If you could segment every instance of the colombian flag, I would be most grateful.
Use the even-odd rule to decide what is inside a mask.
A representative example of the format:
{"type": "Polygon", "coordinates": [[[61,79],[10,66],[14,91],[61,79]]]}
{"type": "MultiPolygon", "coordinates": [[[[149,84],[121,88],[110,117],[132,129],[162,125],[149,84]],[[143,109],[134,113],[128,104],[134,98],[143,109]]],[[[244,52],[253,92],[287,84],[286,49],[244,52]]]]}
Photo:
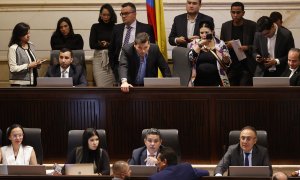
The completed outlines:
{"type": "MultiPolygon", "coordinates": [[[[155,37],[156,42],[160,49],[165,59],[168,60],[167,49],[167,44],[165,28],[164,17],[163,0],[146,0],[147,11],[148,23],[153,26],[155,37]]],[[[159,73],[159,76],[162,77],[161,73],[159,73]]]]}

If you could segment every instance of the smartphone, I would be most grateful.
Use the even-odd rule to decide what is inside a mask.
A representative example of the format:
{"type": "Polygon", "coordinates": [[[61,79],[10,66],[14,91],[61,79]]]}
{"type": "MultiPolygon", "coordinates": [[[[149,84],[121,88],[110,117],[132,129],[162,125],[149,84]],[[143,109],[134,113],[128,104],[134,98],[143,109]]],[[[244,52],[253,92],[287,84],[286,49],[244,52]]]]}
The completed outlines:
{"type": "Polygon", "coordinates": [[[190,39],[186,37],[185,36],[185,41],[188,43],[192,42],[192,39],[190,39]]]}
{"type": "Polygon", "coordinates": [[[213,35],[211,34],[206,34],[206,39],[208,40],[212,40],[213,39],[213,35]]]}

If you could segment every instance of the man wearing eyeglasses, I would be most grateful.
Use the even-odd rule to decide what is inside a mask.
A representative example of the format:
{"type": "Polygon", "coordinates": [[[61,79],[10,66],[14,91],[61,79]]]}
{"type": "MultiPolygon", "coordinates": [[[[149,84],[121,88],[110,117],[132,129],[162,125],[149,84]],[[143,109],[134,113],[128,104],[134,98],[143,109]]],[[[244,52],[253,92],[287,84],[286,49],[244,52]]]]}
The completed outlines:
{"type": "Polygon", "coordinates": [[[295,47],[293,35],[288,29],[280,27],[275,23],[273,22],[271,18],[266,16],[262,16],[262,17],[258,19],[257,24],[258,31],[255,35],[253,44],[255,48],[254,49],[253,57],[254,57],[257,63],[256,69],[254,75],[260,77],[278,77],[282,75],[287,66],[288,58],[288,53],[290,49],[295,47]]]}
{"type": "Polygon", "coordinates": [[[229,166],[269,166],[270,168],[270,177],[272,174],[272,167],[270,162],[267,148],[256,144],[257,140],[257,133],[255,128],[250,126],[246,126],[241,130],[240,135],[240,142],[236,144],[230,146],[225,154],[218,164],[214,172],[215,176],[222,176],[224,172],[228,170],[229,166]]]}
{"type": "Polygon", "coordinates": [[[148,129],[145,135],[144,142],[145,146],[133,150],[132,157],[129,161],[128,163],[131,165],[140,165],[155,166],[157,162],[157,158],[159,151],[164,147],[161,145],[162,141],[161,135],[159,130],[154,128],[150,128],[152,129],[148,129]]]}
{"type": "Polygon", "coordinates": [[[188,43],[190,46],[190,42],[192,42],[194,38],[195,39],[199,38],[199,27],[200,23],[204,21],[208,21],[212,23],[214,22],[213,18],[207,15],[200,13],[199,12],[201,5],[202,0],[187,0],[186,3],[186,9],[187,13],[181,14],[175,17],[174,20],[171,31],[168,38],[169,42],[170,45],[175,46],[188,47],[188,43]]]}
{"type": "Polygon", "coordinates": [[[136,20],[136,8],[134,4],[129,2],[122,4],[121,12],[120,15],[122,18],[123,23],[114,26],[112,34],[111,43],[109,47],[109,53],[108,51],[109,58],[109,62],[114,73],[117,84],[119,81],[119,75],[118,71],[119,65],[119,61],[121,49],[124,45],[132,43],[134,41],[136,34],[140,33],[141,32],[146,32],[150,37],[150,41],[151,43],[155,43],[154,31],[153,30],[152,26],[140,22],[136,20]]]}
{"type": "Polygon", "coordinates": [[[253,59],[252,54],[253,43],[254,37],[256,30],[256,23],[250,20],[242,18],[245,15],[244,4],[240,2],[235,2],[231,4],[231,9],[230,13],[232,18],[233,19],[222,24],[220,38],[221,39],[226,42],[232,61],[232,63],[228,70],[228,77],[231,85],[236,86],[247,86],[252,85],[252,79],[256,65],[253,59]],[[242,46],[238,50],[246,54],[246,59],[238,59],[238,58],[232,46],[232,42],[235,40],[240,40],[242,46]]]}

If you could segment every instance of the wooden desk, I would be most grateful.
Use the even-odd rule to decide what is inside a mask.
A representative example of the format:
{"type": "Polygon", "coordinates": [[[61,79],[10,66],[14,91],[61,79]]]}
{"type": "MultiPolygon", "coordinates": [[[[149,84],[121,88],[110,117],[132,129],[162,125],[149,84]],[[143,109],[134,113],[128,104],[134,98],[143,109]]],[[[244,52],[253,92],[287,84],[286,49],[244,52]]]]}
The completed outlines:
{"type": "Polygon", "coordinates": [[[134,88],[127,94],[121,93],[119,88],[0,88],[0,112],[1,116],[0,127],[4,130],[13,123],[19,123],[26,127],[42,127],[42,137],[44,152],[44,157],[66,156],[67,144],[67,132],[72,129],[83,129],[89,127],[101,128],[106,130],[108,139],[108,151],[111,158],[118,159],[126,159],[130,157],[133,149],[141,146],[141,129],[152,127],[161,128],[179,128],[179,133],[183,159],[190,158],[202,160],[212,163],[217,163],[223,153],[223,148],[228,142],[228,134],[230,130],[239,129],[246,125],[251,125],[259,129],[263,129],[268,132],[269,148],[271,159],[300,159],[300,153],[289,149],[300,149],[299,139],[300,135],[300,87],[267,88],[239,87],[222,88],[218,87],[204,87],[200,88],[134,88]]]}

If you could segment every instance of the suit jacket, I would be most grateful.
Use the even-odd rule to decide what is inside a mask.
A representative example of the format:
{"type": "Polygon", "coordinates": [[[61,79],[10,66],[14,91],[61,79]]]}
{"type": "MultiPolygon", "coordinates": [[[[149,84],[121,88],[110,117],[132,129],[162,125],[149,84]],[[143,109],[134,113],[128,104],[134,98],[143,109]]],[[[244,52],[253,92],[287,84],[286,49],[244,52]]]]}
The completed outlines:
{"type": "MultiPolygon", "coordinates": [[[[256,23],[250,20],[244,19],[243,26],[243,39],[240,40],[244,43],[241,45],[246,45],[251,48],[247,51],[245,51],[245,53],[247,57],[246,62],[247,60],[247,65],[251,73],[253,74],[255,70],[256,65],[255,60],[253,60],[252,54],[252,50],[254,37],[256,30],[256,23]]],[[[221,30],[220,39],[226,42],[232,40],[232,27],[233,21],[231,20],[222,24],[221,30]]]]}
{"type": "MultiPolygon", "coordinates": [[[[76,66],[72,64],[70,64],[69,77],[72,77],[73,81],[73,85],[76,86],[86,86],[88,85],[84,71],[82,67],[83,66],[78,65],[76,66]]],[[[48,68],[46,75],[46,77],[61,77],[60,66],[61,65],[58,64],[54,65],[50,65],[48,68]]]]}
{"type": "MultiPolygon", "coordinates": [[[[288,53],[291,48],[295,47],[294,40],[292,33],[288,30],[284,28],[280,27],[278,27],[277,36],[275,46],[275,58],[280,60],[280,65],[276,65],[276,69],[275,73],[277,77],[281,76],[287,65],[287,59],[288,53]]],[[[256,32],[253,45],[254,45],[254,49],[253,58],[255,59],[257,54],[261,55],[263,57],[268,57],[269,53],[268,54],[267,38],[263,36],[261,32],[256,32]]],[[[261,77],[264,76],[265,71],[269,70],[265,68],[263,63],[257,63],[255,72],[255,76],[261,77]]]]}
{"type": "MultiPolygon", "coordinates": [[[[214,173],[215,174],[219,173],[222,174],[227,170],[229,166],[244,166],[244,158],[243,151],[240,147],[240,146],[239,142],[237,144],[229,146],[229,147],[226,153],[220,161],[217,166],[214,173]]],[[[259,145],[254,145],[252,151],[252,166],[269,166],[270,168],[270,177],[272,174],[272,167],[270,162],[267,148],[264,147],[259,145]]]]}
{"type": "MultiPolygon", "coordinates": [[[[123,22],[122,24],[118,24],[114,26],[111,38],[111,43],[110,43],[108,55],[109,55],[109,62],[114,73],[116,77],[114,78],[119,79],[118,73],[119,57],[120,52],[123,44],[122,45],[123,36],[125,25],[123,22]]],[[[152,26],[137,21],[136,24],[136,34],[143,32],[147,32],[150,37],[150,41],[151,43],[155,43],[155,39],[154,32],[152,26]]]]}
{"type": "Polygon", "coordinates": [[[149,177],[149,180],[169,180],[167,179],[174,180],[196,180],[203,176],[208,176],[209,174],[210,173],[206,170],[195,169],[188,163],[183,163],[181,164],[168,166],[159,172],[149,177]]]}
{"type": "MultiPolygon", "coordinates": [[[[120,78],[127,78],[128,83],[133,84],[134,84],[137,76],[140,64],[140,59],[134,46],[134,42],[130,44],[126,45],[123,47],[120,59],[120,65],[119,70],[120,78]]],[[[158,73],[158,66],[161,71],[163,76],[166,77],[171,77],[171,73],[167,63],[164,58],[160,51],[158,46],[155,44],[150,44],[147,60],[145,77],[157,77],[158,73]]]]}
{"type": "MultiPolygon", "coordinates": [[[[187,13],[185,13],[180,15],[179,15],[174,18],[174,21],[172,26],[171,31],[168,38],[169,42],[169,44],[173,46],[178,46],[175,44],[175,38],[180,37],[180,36],[187,37],[187,13]]],[[[195,35],[199,36],[199,26],[201,22],[206,21],[206,22],[208,21],[213,23],[214,22],[213,18],[204,14],[200,13],[198,13],[198,15],[196,19],[195,27],[193,35],[195,35]]],[[[187,47],[187,44],[180,44],[182,45],[178,45],[179,46],[183,47],[187,47]]]]}
{"type": "MultiPolygon", "coordinates": [[[[298,67],[298,68],[294,73],[290,79],[290,86],[300,86],[300,72],[299,74],[300,70],[300,67],[298,67]]],[[[291,72],[291,70],[289,68],[288,66],[281,76],[284,77],[289,77],[291,72]]]]}
{"type": "MultiPolygon", "coordinates": [[[[145,159],[147,158],[147,148],[148,147],[144,146],[133,150],[132,157],[128,162],[129,165],[146,165],[145,159]]],[[[163,148],[164,146],[161,145],[159,149],[159,150],[163,148]]]]}

